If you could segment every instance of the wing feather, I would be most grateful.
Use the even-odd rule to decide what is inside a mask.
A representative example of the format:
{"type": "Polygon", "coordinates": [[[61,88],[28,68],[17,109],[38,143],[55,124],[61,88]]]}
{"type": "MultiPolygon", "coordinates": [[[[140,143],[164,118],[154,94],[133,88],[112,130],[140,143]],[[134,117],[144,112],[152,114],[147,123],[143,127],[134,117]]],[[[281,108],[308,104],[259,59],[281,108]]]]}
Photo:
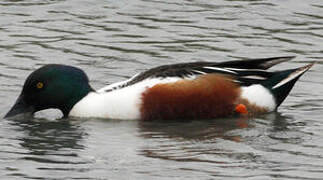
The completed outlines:
{"type": "Polygon", "coordinates": [[[295,57],[291,56],[285,57],[278,57],[259,59],[255,59],[235,61],[219,62],[220,63],[210,62],[201,62],[183,63],[168,65],[161,66],[150,69],[141,73],[137,74],[129,79],[122,82],[113,84],[99,90],[101,92],[105,92],[110,91],[132,85],[146,79],[153,78],[159,78],[161,79],[169,77],[189,78],[193,78],[200,75],[212,73],[216,73],[228,75],[232,76],[236,82],[243,86],[260,83],[264,81],[273,76],[276,73],[265,70],[279,63],[287,61],[295,57]]]}

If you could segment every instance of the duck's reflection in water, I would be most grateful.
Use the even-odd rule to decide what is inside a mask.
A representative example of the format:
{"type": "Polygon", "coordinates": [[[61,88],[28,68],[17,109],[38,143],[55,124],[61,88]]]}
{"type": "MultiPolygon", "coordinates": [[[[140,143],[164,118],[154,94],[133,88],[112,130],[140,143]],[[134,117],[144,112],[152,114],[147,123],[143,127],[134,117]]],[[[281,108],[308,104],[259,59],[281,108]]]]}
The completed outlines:
{"type": "Polygon", "coordinates": [[[66,120],[63,119],[51,121],[44,119],[31,118],[30,120],[19,121],[21,120],[12,121],[12,124],[16,125],[23,134],[22,136],[17,138],[20,142],[21,146],[29,152],[23,157],[24,159],[38,162],[43,163],[53,163],[66,164],[83,163],[79,161],[77,151],[84,149],[81,140],[87,135],[84,131],[79,124],[79,122],[66,120]]]}
{"type": "MultiPolygon", "coordinates": [[[[247,144],[252,141],[257,140],[257,136],[261,136],[267,128],[273,125],[282,126],[286,119],[278,113],[271,113],[259,118],[231,118],[210,120],[182,122],[139,122],[140,135],[144,138],[148,140],[150,143],[140,149],[140,154],[147,157],[168,160],[195,162],[205,162],[222,164],[226,163],[230,164],[235,161],[239,162],[247,159],[253,162],[257,155],[257,151],[247,144]],[[263,127],[262,125],[258,126],[259,120],[269,122],[263,127]]],[[[281,129],[281,127],[273,127],[276,129],[281,129]]]]}

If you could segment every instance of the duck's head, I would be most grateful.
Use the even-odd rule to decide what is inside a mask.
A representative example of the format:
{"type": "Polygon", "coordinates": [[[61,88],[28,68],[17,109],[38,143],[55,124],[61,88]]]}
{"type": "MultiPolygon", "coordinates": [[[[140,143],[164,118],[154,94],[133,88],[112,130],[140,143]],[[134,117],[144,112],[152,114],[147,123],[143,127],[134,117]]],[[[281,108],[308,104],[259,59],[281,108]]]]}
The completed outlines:
{"type": "Polygon", "coordinates": [[[74,105],[81,99],[89,93],[92,89],[89,84],[88,76],[80,69],[75,67],[63,65],[52,64],[50,65],[46,65],[38,69],[29,75],[24,84],[22,91],[20,95],[13,106],[10,110],[4,117],[7,118],[21,114],[32,114],[38,111],[51,108],[55,108],[61,110],[65,117],[66,117],[74,105]]]}

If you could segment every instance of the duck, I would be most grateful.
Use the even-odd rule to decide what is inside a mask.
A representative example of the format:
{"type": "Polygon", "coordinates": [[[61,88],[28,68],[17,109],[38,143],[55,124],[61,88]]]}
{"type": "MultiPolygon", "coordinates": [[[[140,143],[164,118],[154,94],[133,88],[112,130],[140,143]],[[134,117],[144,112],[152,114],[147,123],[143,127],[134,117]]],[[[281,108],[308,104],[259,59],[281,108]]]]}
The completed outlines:
{"type": "Polygon", "coordinates": [[[295,56],[286,56],[284,57],[275,57],[218,62],[210,62],[206,61],[170,64],[152,68],[137,74],[126,80],[108,85],[98,90],[94,90],[89,83],[89,79],[85,72],[79,68],[67,65],[57,64],[48,64],[37,69],[28,76],[16,101],[4,118],[10,118],[20,115],[32,115],[36,112],[47,109],[59,109],[62,113],[64,118],[70,117],[115,119],[126,120],[182,120],[222,118],[238,116],[254,116],[270,112],[276,111],[288,95],[296,82],[302,75],[312,67],[314,62],[298,68],[272,71],[268,69],[280,63],[291,60],[295,56]]]}

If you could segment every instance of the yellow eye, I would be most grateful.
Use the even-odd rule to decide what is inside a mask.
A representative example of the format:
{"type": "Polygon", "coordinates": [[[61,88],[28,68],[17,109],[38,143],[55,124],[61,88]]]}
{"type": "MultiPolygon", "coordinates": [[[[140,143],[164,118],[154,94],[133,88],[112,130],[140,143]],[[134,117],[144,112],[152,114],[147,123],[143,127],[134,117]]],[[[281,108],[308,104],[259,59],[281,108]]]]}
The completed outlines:
{"type": "Polygon", "coordinates": [[[44,85],[42,82],[38,82],[36,85],[37,89],[42,89],[44,85]]]}

